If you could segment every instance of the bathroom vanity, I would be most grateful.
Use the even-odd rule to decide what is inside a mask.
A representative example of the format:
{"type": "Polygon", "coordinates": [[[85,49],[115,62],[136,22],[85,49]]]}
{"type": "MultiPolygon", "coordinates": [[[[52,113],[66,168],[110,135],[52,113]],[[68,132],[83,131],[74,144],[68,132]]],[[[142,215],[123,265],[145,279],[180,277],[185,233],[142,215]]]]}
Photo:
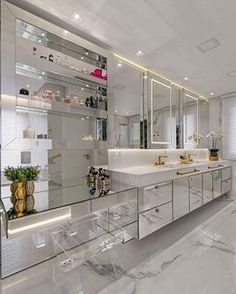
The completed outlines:
{"type": "MultiPolygon", "coordinates": [[[[207,99],[166,79],[132,64],[123,63],[110,52],[56,25],[4,1],[1,1],[1,156],[1,194],[0,203],[1,225],[1,279],[53,257],[57,255],[59,268],[65,272],[91,258],[132,239],[141,239],[231,190],[232,178],[232,167],[228,161],[208,162],[208,149],[195,149],[201,146],[197,138],[199,132],[204,136],[209,132],[207,122],[208,104],[207,99]],[[13,182],[4,176],[4,168],[40,166],[40,174],[29,197],[34,198],[33,207],[29,212],[22,204],[20,209],[16,208],[12,187],[13,182]],[[106,168],[110,174],[112,181],[110,192],[104,194],[90,191],[86,181],[86,175],[90,167],[106,168]],[[186,165],[178,163],[180,157],[189,147],[194,155],[193,163],[186,165]],[[153,165],[159,155],[166,164],[153,165]],[[126,146],[130,149],[107,149],[126,146]],[[21,214],[12,213],[19,209],[21,214]],[[205,123],[199,124],[200,119],[205,123]]],[[[24,203],[26,195],[22,195],[18,202],[24,203]]]]}
{"type": "MultiPolygon", "coordinates": [[[[198,159],[189,164],[173,163],[168,163],[158,166],[151,164],[129,167],[120,167],[125,162],[126,166],[132,163],[132,155],[130,155],[128,164],[126,155],[130,152],[126,150],[110,150],[110,155],[113,159],[113,179],[117,179],[121,182],[128,182],[138,188],[138,238],[141,239],[168,224],[188,214],[209,202],[214,200],[231,191],[232,183],[232,167],[230,161],[223,161],[211,162],[207,160],[207,149],[194,150],[198,159]],[[116,162],[116,156],[121,159],[116,162]],[[120,164],[118,168],[114,167],[116,164],[120,164]]],[[[137,158],[136,165],[145,157],[147,161],[150,156],[154,156],[151,150],[141,151],[135,150],[140,154],[137,158]]],[[[177,158],[181,151],[170,150],[169,153],[173,160],[177,158]]]]}

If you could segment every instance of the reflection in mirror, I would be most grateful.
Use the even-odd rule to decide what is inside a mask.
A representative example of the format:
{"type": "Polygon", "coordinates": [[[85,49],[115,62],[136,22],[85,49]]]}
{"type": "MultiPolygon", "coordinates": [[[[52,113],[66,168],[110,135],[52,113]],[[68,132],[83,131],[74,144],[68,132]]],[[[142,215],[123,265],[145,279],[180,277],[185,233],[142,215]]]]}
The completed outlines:
{"type": "MultiPolygon", "coordinates": [[[[1,76],[2,84],[11,73],[10,84],[5,82],[4,86],[11,85],[5,92],[9,94],[2,101],[2,114],[8,119],[2,121],[2,131],[1,166],[2,171],[6,166],[16,167],[21,166],[40,166],[39,179],[35,184],[33,209],[26,208],[21,214],[27,215],[72,203],[91,196],[87,187],[85,179],[89,166],[107,166],[107,75],[106,68],[107,58],[102,56],[70,42],[28,23],[18,20],[14,17],[11,24],[14,29],[8,37],[12,42],[7,45],[16,44],[13,51],[4,58],[8,61],[4,65],[6,69],[1,76]],[[100,72],[100,76],[96,76],[96,72],[100,72]]],[[[2,176],[1,197],[10,217],[15,217],[15,204],[11,202],[10,179],[2,176]]]]}
{"type": "Polygon", "coordinates": [[[172,87],[155,79],[151,79],[151,85],[150,122],[151,148],[175,148],[176,144],[175,145],[176,139],[176,98],[172,94],[172,87]]]}
{"type": "Polygon", "coordinates": [[[199,102],[198,107],[199,105],[199,133],[200,137],[199,142],[199,148],[208,148],[208,140],[206,137],[209,132],[209,102],[204,99],[197,101],[199,102]]]}
{"type": "Polygon", "coordinates": [[[114,121],[115,143],[115,147],[124,148],[140,148],[140,122],[142,115],[143,87],[143,82],[146,75],[142,72],[133,67],[128,64],[115,59],[113,63],[113,93],[114,99],[113,103],[114,107],[114,121]]]}
{"type": "Polygon", "coordinates": [[[198,148],[200,136],[198,128],[198,98],[195,97],[189,94],[184,93],[184,106],[183,104],[184,109],[184,115],[183,119],[184,125],[183,127],[184,131],[184,148],[190,148],[188,149],[194,148],[198,148]]]}

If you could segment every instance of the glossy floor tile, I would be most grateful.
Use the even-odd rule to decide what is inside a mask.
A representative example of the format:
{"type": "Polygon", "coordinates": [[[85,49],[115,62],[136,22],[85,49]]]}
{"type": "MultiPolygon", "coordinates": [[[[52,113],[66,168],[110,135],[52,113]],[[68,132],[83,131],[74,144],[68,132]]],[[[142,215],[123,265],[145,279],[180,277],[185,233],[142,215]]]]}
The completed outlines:
{"type": "Polygon", "coordinates": [[[75,266],[70,272],[62,272],[58,267],[57,259],[55,258],[6,279],[2,280],[2,294],[26,294],[30,293],[37,294],[42,293],[47,294],[51,293],[64,294],[91,294],[95,293],[104,294],[128,293],[183,294],[236,294],[236,202],[222,198],[213,202],[159,231],[140,241],[134,240],[102,254],[85,262],[79,266],[75,266]]]}

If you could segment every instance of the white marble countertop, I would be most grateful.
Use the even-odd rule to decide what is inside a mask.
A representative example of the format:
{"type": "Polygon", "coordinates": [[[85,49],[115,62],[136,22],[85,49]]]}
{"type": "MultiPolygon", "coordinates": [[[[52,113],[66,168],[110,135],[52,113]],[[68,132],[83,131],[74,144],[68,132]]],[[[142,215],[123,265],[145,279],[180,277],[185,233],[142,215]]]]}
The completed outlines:
{"type": "Polygon", "coordinates": [[[112,174],[112,178],[123,183],[128,183],[137,187],[141,187],[147,185],[165,181],[188,176],[192,174],[196,174],[228,166],[232,166],[231,165],[230,161],[224,160],[220,160],[215,162],[213,161],[205,161],[207,160],[202,161],[194,161],[190,164],[172,163],[168,163],[164,165],[159,166],[151,164],[129,167],[111,169],[112,174]],[[177,175],[178,171],[185,172],[189,173],[185,175],[177,175]],[[194,171],[194,169],[200,170],[198,172],[194,171]],[[193,173],[190,173],[192,169],[193,173]],[[211,167],[211,169],[208,168],[211,167]]]}

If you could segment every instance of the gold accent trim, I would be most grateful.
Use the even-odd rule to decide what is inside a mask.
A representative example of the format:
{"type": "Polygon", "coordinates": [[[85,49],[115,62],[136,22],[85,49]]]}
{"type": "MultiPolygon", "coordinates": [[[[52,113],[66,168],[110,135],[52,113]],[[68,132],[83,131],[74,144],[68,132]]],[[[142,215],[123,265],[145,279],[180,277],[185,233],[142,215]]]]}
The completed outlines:
{"type": "Polygon", "coordinates": [[[196,95],[200,98],[204,99],[204,100],[208,101],[208,98],[194,91],[189,89],[182,85],[172,81],[169,79],[165,77],[154,71],[148,69],[126,58],[122,56],[115,53],[113,53],[113,56],[117,58],[118,60],[126,62],[142,71],[149,72],[156,75],[164,80],[165,80],[172,84],[173,86],[174,84],[177,88],[186,90],[196,95]]]}

